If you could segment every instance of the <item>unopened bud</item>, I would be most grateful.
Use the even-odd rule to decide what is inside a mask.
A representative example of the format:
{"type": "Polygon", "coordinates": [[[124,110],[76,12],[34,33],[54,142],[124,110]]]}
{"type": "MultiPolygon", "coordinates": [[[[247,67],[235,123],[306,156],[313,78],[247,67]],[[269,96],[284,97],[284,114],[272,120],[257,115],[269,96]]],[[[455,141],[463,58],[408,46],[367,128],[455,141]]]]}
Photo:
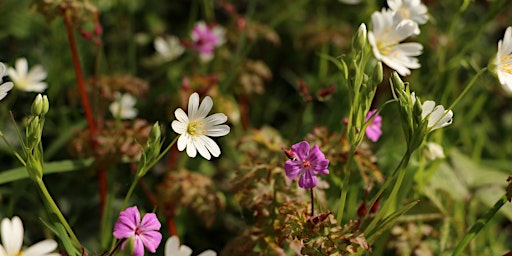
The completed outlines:
{"type": "Polygon", "coordinates": [[[48,113],[49,109],[49,101],[47,95],[44,95],[43,98],[43,108],[41,114],[44,115],[48,113]]]}
{"type": "Polygon", "coordinates": [[[161,137],[161,132],[159,124],[159,122],[156,122],[153,126],[151,130],[149,135],[148,142],[149,143],[159,142],[161,137]]]}
{"type": "Polygon", "coordinates": [[[382,63],[380,61],[376,63],[375,70],[374,70],[372,79],[373,79],[374,84],[380,84],[382,82],[383,78],[383,70],[382,63]]]}
{"type": "Polygon", "coordinates": [[[41,115],[44,106],[43,105],[43,98],[41,94],[38,94],[34,100],[31,107],[31,111],[32,115],[37,116],[41,115]]]}
{"type": "Polygon", "coordinates": [[[403,82],[397,72],[393,72],[391,77],[390,80],[391,83],[395,89],[396,90],[400,91],[404,91],[405,89],[404,83],[403,82]]]}
{"type": "Polygon", "coordinates": [[[353,49],[362,50],[366,46],[367,38],[367,29],[365,24],[363,22],[359,27],[357,32],[353,39],[352,44],[353,49]]]}

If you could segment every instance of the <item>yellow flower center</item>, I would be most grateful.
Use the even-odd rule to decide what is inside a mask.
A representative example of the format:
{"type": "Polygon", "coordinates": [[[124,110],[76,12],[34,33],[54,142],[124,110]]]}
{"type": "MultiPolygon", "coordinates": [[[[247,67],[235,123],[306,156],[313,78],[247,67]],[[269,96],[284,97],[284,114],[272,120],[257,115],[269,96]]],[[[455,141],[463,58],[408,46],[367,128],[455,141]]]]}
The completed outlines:
{"type": "Polygon", "coordinates": [[[207,132],[203,128],[203,122],[201,121],[194,121],[188,124],[187,131],[190,135],[198,137],[199,136],[207,132]]]}
{"type": "Polygon", "coordinates": [[[502,71],[507,73],[512,74],[512,55],[506,55],[502,57],[500,61],[501,62],[500,69],[502,71]]]}
{"type": "Polygon", "coordinates": [[[401,13],[402,17],[402,19],[408,19],[409,17],[409,12],[408,10],[404,8],[400,8],[399,12],[401,13]]]}

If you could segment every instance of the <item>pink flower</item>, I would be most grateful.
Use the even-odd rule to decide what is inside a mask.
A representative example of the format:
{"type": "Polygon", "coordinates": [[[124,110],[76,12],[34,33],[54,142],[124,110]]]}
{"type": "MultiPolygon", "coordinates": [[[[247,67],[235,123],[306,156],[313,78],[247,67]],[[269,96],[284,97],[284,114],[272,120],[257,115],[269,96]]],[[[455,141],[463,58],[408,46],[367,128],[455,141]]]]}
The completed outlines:
{"type": "Polygon", "coordinates": [[[366,130],[366,134],[368,138],[374,142],[375,142],[379,139],[382,134],[381,125],[382,127],[382,118],[377,112],[376,114],[377,109],[374,109],[369,111],[366,117],[366,121],[367,121],[376,113],[375,115],[368,126],[366,130]]]}
{"type": "Polygon", "coordinates": [[[299,175],[299,187],[306,189],[315,187],[318,181],[316,175],[321,174],[329,174],[329,170],[327,169],[329,161],[316,145],[311,149],[308,142],[302,141],[292,146],[288,156],[292,159],[285,161],[284,167],[287,178],[294,179],[299,175]]]}
{"type": "MultiPolygon", "coordinates": [[[[155,253],[161,241],[162,235],[157,231],[160,229],[161,225],[154,213],[146,213],[141,221],[139,210],[136,206],[128,208],[120,213],[119,220],[115,223],[113,235],[119,239],[126,239],[133,238],[134,247],[133,256],[144,256],[144,246],[150,253],[155,253]]],[[[126,244],[126,240],[122,245],[123,251],[126,244]]]]}
{"type": "Polygon", "coordinates": [[[201,22],[197,22],[191,33],[192,43],[192,48],[199,52],[204,59],[210,59],[213,55],[214,49],[223,44],[225,40],[225,31],[222,27],[218,26],[211,28],[206,25],[204,21],[199,21],[201,22]]]}

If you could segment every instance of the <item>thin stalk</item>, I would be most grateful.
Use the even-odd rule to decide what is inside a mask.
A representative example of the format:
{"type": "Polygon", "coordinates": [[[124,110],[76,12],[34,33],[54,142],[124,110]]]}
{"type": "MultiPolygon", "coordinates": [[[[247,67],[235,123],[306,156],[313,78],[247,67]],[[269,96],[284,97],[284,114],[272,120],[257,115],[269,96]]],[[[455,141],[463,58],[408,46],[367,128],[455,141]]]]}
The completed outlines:
{"type": "Polygon", "coordinates": [[[471,241],[479,232],[494,216],[501,208],[507,201],[507,197],[506,193],[501,197],[499,198],[492,208],[490,208],[486,214],[475,222],[469,231],[457,245],[452,255],[455,256],[460,255],[471,241]]]}
{"type": "Polygon", "coordinates": [[[311,205],[311,217],[315,216],[314,215],[314,195],[313,188],[310,189],[311,205]]]}
{"type": "Polygon", "coordinates": [[[337,215],[337,224],[340,225],[342,221],[346,200],[351,172],[351,168],[355,152],[355,148],[351,147],[345,168],[345,173],[343,181],[343,184],[341,188],[341,193],[339,201],[339,205],[337,215]]]}
{"type": "Polygon", "coordinates": [[[454,106],[465,96],[475,83],[476,81],[480,76],[482,74],[489,69],[486,67],[484,67],[472,78],[468,84],[464,89],[462,92],[450,106],[448,109],[449,110],[453,109],[454,106]]]}
{"type": "Polygon", "coordinates": [[[76,248],[80,250],[81,248],[81,244],[68,223],[62,213],[53,199],[50,194],[41,178],[37,178],[33,180],[35,181],[43,196],[44,200],[51,209],[65,229],[75,244],[76,248]]]}

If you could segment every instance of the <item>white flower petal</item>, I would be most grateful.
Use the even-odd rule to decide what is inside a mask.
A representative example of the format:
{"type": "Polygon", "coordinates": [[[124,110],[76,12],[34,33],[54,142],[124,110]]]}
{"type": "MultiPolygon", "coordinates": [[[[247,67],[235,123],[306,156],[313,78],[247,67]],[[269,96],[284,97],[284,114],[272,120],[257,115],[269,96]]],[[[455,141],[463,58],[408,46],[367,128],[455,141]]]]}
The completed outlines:
{"type": "Polygon", "coordinates": [[[176,133],[181,134],[185,134],[187,132],[188,124],[186,123],[175,120],[171,123],[172,130],[173,129],[176,133]]]}
{"type": "Polygon", "coordinates": [[[186,151],[188,156],[193,158],[197,155],[197,151],[193,141],[195,140],[192,138],[191,138],[187,140],[186,151]]]}
{"type": "Polygon", "coordinates": [[[17,59],[15,63],[15,68],[18,74],[23,77],[27,75],[28,67],[28,63],[26,58],[19,58],[21,59],[17,59]]]}
{"type": "Polygon", "coordinates": [[[201,141],[213,156],[218,157],[221,153],[221,151],[217,143],[210,138],[206,136],[200,136],[199,138],[201,141]]]}
{"type": "Polygon", "coordinates": [[[46,71],[45,71],[41,65],[36,65],[28,72],[27,76],[30,80],[39,81],[46,79],[47,75],[46,71]]]}
{"type": "Polygon", "coordinates": [[[203,252],[198,255],[199,256],[217,256],[217,253],[215,251],[211,250],[207,250],[203,252]]]}
{"type": "Polygon", "coordinates": [[[223,136],[227,135],[230,131],[230,127],[227,125],[218,125],[207,129],[205,133],[205,135],[215,137],[223,136]]]}
{"type": "Polygon", "coordinates": [[[435,106],[435,102],[430,100],[428,100],[424,102],[422,106],[422,119],[423,119],[429,115],[434,110],[435,106]]]}
{"type": "Polygon", "coordinates": [[[179,137],[177,143],[177,147],[179,151],[182,151],[187,147],[188,143],[188,135],[184,134],[183,135],[179,135],[181,136],[179,137]]]}
{"type": "Polygon", "coordinates": [[[53,240],[49,239],[36,243],[23,252],[23,256],[57,256],[61,254],[55,253],[50,253],[53,251],[57,248],[57,242],[53,240]]]}
{"type": "Polygon", "coordinates": [[[227,121],[227,117],[225,114],[221,113],[216,113],[207,117],[204,121],[205,125],[210,126],[212,126],[224,123],[227,121]]]}
{"type": "Polygon", "coordinates": [[[210,160],[211,158],[211,156],[205,145],[205,144],[202,139],[203,138],[206,136],[201,136],[199,137],[194,139],[193,142],[195,147],[201,156],[203,156],[205,159],[210,160]]]}
{"type": "Polygon", "coordinates": [[[190,121],[195,121],[196,119],[196,113],[198,109],[199,105],[199,96],[195,91],[191,96],[190,94],[188,105],[188,117],[190,121]]]}
{"type": "Polygon", "coordinates": [[[22,222],[20,218],[15,215],[11,220],[4,218],[1,223],[1,227],[2,243],[4,247],[7,254],[10,255],[15,255],[20,251],[22,246],[23,240],[24,231],[22,222]]]}
{"type": "Polygon", "coordinates": [[[174,113],[176,118],[179,121],[183,123],[189,123],[189,118],[185,112],[180,108],[177,108],[174,113]]]}
{"type": "Polygon", "coordinates": [[[206,96],[202,101],[196,114],[196,119],[204,119],[208,114],[212,108],[213,104],[211,97],[207,96],[206,96]]]}

